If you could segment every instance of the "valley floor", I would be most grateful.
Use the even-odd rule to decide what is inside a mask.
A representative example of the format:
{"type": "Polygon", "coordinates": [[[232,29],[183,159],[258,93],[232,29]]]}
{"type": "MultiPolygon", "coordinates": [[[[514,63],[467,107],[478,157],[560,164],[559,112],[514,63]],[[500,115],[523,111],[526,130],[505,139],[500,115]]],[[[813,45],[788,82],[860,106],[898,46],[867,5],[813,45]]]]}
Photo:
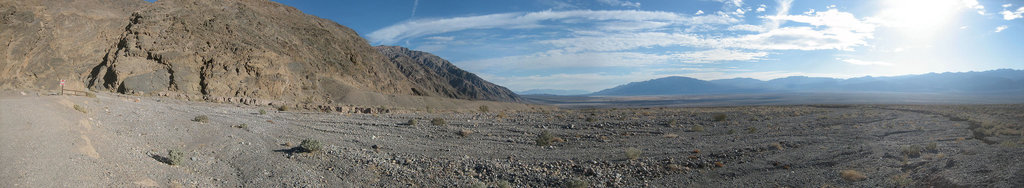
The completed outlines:
{"type": "Polygon", "coordinates": [[[0,186],[9,187],[293,187],[457,187],[470,186],[557,187],[573,185],[600,187],[874,187],[919,186],[1024,187],[1024,139],[1024,105],[803,105],[673,108],[658,108],[546,110],[529,112],[348,114],[295,111],[277,111],[273,108],[171,100],[163,98],[101,94],[97,98],[16,92],[0,93],[0,186]],[[307,154],[296,148],[305,139],[321,140],[324,150],[307,154]],[[176,166],[163,163],[170,149],[184,152],[184,161],[176,166]],[[538,135],[546,131],[555,137],[550,146],[537,146],[538,135]],[[205,123],[192,121],[203,114],[210,119],[205,123]],[[431,119],[444,119],[444,125],[432,125],[431,119]]]}

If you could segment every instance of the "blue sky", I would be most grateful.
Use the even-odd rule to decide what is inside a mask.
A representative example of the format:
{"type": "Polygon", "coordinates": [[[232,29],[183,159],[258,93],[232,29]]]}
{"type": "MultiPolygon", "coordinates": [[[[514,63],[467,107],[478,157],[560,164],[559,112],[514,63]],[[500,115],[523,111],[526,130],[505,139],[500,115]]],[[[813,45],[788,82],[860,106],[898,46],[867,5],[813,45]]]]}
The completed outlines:
{"type": "Polygon", "coordinates": [[[865,76],[883,76],[937,72],[979,71],[1003,68],[1024,69],[1024,1],[990,0],[866,0],[862,1],[820,0],[691,0],[646,1],[642,0],[548,0],[468,1],[413,0],[337,1],[278,0],[278,2],[295,7],[306,13],[333,20],[355,30],[373,45],[397,45],[435,54],[490,81],[517,91],[532,89],[600,90],[627,83],[669,76],[687,76],[706,80],[743,77],[765,80],[796,75],[845,78],[865,76]]]}

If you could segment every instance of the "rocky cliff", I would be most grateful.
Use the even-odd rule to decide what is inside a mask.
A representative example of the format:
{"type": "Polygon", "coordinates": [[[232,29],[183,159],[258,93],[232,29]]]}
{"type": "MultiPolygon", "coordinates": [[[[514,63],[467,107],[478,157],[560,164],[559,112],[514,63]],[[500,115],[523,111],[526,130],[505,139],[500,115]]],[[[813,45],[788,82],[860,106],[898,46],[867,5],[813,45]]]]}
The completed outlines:
{"type": "Polygon", "coordinates": [[[354,31],[332,21],[305,14],[294,8],[264,0],[203,1],[199,0],[163,0],[153,3],[141,1],[92,0],[78,1],[1,2],[0,7],[4,29],[0,30],[0,42],[6,42],[0,87],[53,89],[57,79],[67,78],[77,88],[132,94],[164,94],[182,96],[201,96],[205,98],[243,98],[312,104],[360,102],[365,97],[381,98],[385,95],[400,96],[418,95],[477,100],[519,101],[518,96],[503,88],[487,82],[432,55],[427,63],[408,62],[383,56],[354,31]]]}

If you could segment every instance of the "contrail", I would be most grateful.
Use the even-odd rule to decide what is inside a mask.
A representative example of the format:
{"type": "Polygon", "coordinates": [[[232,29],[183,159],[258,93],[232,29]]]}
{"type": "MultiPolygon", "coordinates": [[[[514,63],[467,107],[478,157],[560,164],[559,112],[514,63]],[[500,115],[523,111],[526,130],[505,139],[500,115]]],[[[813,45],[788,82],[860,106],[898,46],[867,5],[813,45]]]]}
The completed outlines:
{"type": "Polygon", "coordinates": [[[416,12],[416,10],[418,6],[418,0],[414,0],[414,2],[411,15],[410,14],[410,18],[414,17],[416,12]]]}

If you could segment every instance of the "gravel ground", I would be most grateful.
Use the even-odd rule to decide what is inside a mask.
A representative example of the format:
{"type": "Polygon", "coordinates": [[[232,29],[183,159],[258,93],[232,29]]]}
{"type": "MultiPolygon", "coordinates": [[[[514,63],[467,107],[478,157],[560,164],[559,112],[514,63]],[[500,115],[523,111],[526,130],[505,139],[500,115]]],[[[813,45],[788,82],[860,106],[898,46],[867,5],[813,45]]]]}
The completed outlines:
{"type": "Polygon", "coordinates": [[[617,108],[474,113],[341,114],[306,111],[278,111],[271,107],[181,101],[162,98],[101,94],[96,98],[11,92],[0,94],[1,165],[0,184],[9,187],[83,186],[88,187],[447,187],[558,187],[576,185],[599,187],[923,187],[1024,187],[1024,130],[1024,105],[817,105],[684,108],[617,108]],[[324,149],[310,154],[297,147],[304,139],[320,140],[324,149]],[[184,159],[180,165],[167,165],[168,150],[182,151],[184,159]],[[550,146],[537,146],[538,135],[548,130],[555,138],[550,146]],[[208,116],[208,123],[192,121],[200,115],[208,116]],[[446,121],[442,126],[430,123],[436,117],[446,121]],[[84,108],[86,114],[73,109],[74,104],[84,108]]]}

